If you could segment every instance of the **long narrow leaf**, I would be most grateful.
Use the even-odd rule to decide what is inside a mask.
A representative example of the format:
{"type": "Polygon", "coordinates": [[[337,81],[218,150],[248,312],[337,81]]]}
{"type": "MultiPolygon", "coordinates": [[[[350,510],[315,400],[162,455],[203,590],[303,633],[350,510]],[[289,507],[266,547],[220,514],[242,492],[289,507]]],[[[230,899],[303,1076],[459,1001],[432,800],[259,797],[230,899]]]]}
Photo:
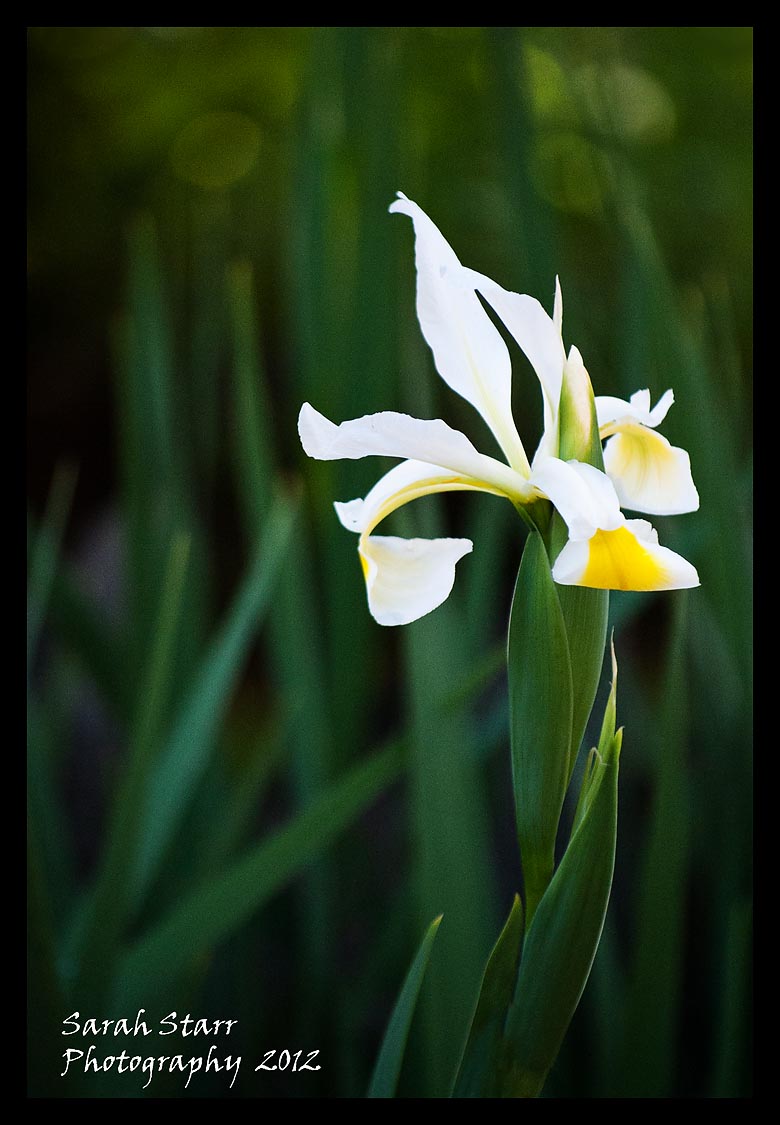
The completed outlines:
{"type": "Polygon", "coordinates": [[[565,623],[542,537],[534,530],[528,537],[516,583],[508,636],[508,665],[513,775],[517,824],[525,887],[527,925],[531,922],[536,906],[553,874],[556,836],[567,783],[572,725],[572,675],[565,623]]]}
{"type": "Polygon", "coordinates": [[[28,591],[27,644],[28,678],[42,627],[58,566],[62,540],[72,502],[76,478],[75,470],[62,465],[55,474],[43,519],[32,542],[28,591]]]}
{"type": "Polygon", "coordinates": [[[617,822],[617,784],[621,734],[618,730],[606,757],[598,765],[599,776],[593,780],[590,804],[539,907],[525,939],[514,1001],[507,1018],[505,1051],[500,1079],[504,1096],[537,1097],[554,1060],[588,978],[603,926],[613,876],[617,822]]]}
{"type": "Polygon", "coordinates": [[[266,531],[222,628],[207,652],[193,684],[182,703],[165,747],[158,760],[148,788],[142,840],[133,888],[136,903],[140,900],[155,874],[167,848],[180,823],[214,746],[216,734],[229,702],[229,696],[258,624],[267,610],[285,559],[294,519],[294,508],[288,499],[279,499],[269,518],[266,531]]]}
{"type": "Polygon", "coordinates": [[[328,788],[322,796],[271,837],[256,846],[218,876],[212,878],[173,907],[164,919],[140,939],[125,955],[118,978],[118,991],[126,1005],[141,1002],[190,966],[194,959],[228,937],[355,820],[400,773],[402,758],[399,747],[393,746],[358,766],[328,788]]]}
{"type": "Polygon", "coordinates": [[[189,539],[178,535],[171,544],[167,572],[161,595],[155,640],[138,705],[124,774],[115,796],[104,849],[86,924],[81,934],[80,969],[74,990],[81,1003],[100,1007],[110,977],[111,961],[120,940],[130,905],[131,875],[141,825],[146,782],[165,716],[170,686],[170,670],[189,547],[189,539]]]}
{"type": "Polygon", "coordinates": [[[487,963],[481,989],[468,1040],[453,1093],[453,1097],[490,1097],[496,1087],[499,1071],[504,1025],[516,983],[522,948],[524,916],[520,895],[515,895],[511,911],[487,963]]]}
{"type": "Polygon", "coordinates": [[[394,1098],[402,1063],[408,1035],[417,1000],[428,963],[432,947],[442,919],[441,914],[431,924],[426,932],[405,980],[388,1024],[378,1055],[367,1096],[371,1098],[394,1098]]]}

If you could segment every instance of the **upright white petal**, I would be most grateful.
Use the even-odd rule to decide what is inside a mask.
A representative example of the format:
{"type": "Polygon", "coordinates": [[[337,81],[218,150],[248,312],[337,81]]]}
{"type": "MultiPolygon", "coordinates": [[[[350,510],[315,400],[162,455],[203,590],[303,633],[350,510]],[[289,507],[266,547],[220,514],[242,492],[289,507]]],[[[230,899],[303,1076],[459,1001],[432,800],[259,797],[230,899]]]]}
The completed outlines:
{"type": "Polygon", "coordinates": [[[453,587],[456,563],[473,549],[472,541],[465,539],[406,539],[382,536],[367,536],[361,539],[360,553],[365,575],[369,610],[379,624],[391,626],[408,624],[431,612],[445,601],[453,587]]]}
{"type": "Polygon", "coordinates": [[[632,510],[660,515],[680,514],[697,510],[699,506],[699,496],[692,478],[689,454],[684,450],[673,446],[660,434],[642,425],[626,424],[608,440],[604,449],[605,470],[612,480],[622,506],[632,510]]]}
{"type": "Polygon", "coordinates": [[[336,425],[305,402],[299,414],[298,427],[302,445],[308,455],[320,460],[355,459],[373,455],[407,458],[439,466],[446,466],[446,471],[467,476],[514,499],[527,500],[533,492],[526,478],[502,462],[478,452],[466,436],[439,419],[423,420],[395,412],[380,412],[336,425]]]}
{"type": "Polygon", "coordinates": [[[560,328],[562,317],[562,300],[558,284],[554,318],[550,317],[538,300],[527,295],[507,291],[490,279],[468,268],[466,274],[471,284],[488,302],[513,336],[533,367],[541,384],[544,404],[544,435],[540,448],[547,456],[557,453],[557,419],[564,365],[566,359],[560,328]]]}
{"type": "Polygon", "coordinates": [[[414,224],[417,277],[417,313],[423,335],[433,353],[436,368],[447,384],[475,407],[490,427],[511,465],[517,470],[528,475],[531,471],[511,413],[511,363],[506,345],[478,299],[455,253],[436,226],[418,205],[399,193],[399,198],[389,208],[390,212],[407,214],[414,224]]]}
{"type": "Polygon", "coordinates": [[[619,527],[624,521],[615,489],[608,477],[593,466],[574,461],[565,462],[557,458],[546,458],[535,468],[531,480],[534,485],[552,501],[567,525],[570,539],[574,541],[589,540],[598,529],[613,529],[619,527]]]}
{"type": "Polygon", "coordinates": [[[554,306],[553,313],[553,321],[558,333],[562,336],[563,304],[562,294],[558,275],[556,275],[555,284],[554,306]]]}
{"type": "Polygon", "coordinates": [[[664,419],[674,401],[673,391],[669,389],[663,394],[654,408],[650,408],[650,393],[648,389],[643,389],[632,394],[630,401],[611,396],[596,396],[597,417],[600,428],[619,427],[625,424],[637,423],[652,428],[657,427],[664,419]]]}

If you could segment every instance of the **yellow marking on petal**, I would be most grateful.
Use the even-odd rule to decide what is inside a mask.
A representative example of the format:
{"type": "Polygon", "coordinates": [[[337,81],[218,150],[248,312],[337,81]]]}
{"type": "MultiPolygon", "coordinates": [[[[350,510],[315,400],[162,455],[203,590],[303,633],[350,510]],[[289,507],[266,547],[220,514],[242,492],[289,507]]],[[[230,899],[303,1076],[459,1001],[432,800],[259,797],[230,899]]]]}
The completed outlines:
{"type": "Polygon", "coordinates": [[[389,515],[402,506],[419,497],[444,491],[466,490],[486,492],[511,499],[506,493],[478,479],[453,475],[449,477],[430,478],[425,481],[409,485],[390,495],[377,511],[364,531],[364,535],[370,534],[377,525],[389,515]]]}
{"type": "Polygon", "coordinates": [[[363,554],[362,551],[359,551],[359,555],[361,566],[363,573],[365,582],[368,582],[369,568],[368,561],[363,554]]]}
{"type": "Polygon", "coordinates": [[[664,587],[668,579],[667,571],[627,527],[620,527],[611,531],[598,530],[589,541],[589,560],[579,584],[593,588],[641,591],[655,590],[664,587]]]}
{"type": "Polygon", "coordinates": [[[633,490],[638,491],[649,482],[659,485],[665,472],[674,473],[677,465],[674,450],[663,437],[647,427],[637,425],[621,426],[610,447],[609,473],[614,477],[624,478],[630,482],[633,490]]]}

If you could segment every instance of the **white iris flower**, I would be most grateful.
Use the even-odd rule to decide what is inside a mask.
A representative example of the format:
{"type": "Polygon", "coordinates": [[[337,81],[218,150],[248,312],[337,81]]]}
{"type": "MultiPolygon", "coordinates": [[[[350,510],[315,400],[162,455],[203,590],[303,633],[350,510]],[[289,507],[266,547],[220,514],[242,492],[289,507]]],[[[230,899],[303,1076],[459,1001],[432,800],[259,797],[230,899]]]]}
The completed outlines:
{"type": "Polygon", "coordinates": [[[612,398],[596,399],[601,438],[608,439],[604,453],[607,475],[589,465],[558,459],[559,403],[564,376],[587,376],[579,351],[572,347],[567,358],[562,341],[562,300],[558,282],[552,318],[533,297],[506,291],[490,279],[463,267],[442,234],[419,206],[400,194],[389,210],[407,214],[414,223],[417,278],[417,315],[442,379],[478,410],[494,435],[507,461],[478,452],[467,437],[440,420],[420,420],[397,412],[381,412],[335,425],[306,402],[299,413],[299,435],[306,454],[320,460],[355,459],[376,454],[404,459],[379,480],[364,498],[334,505],[341,523],[359,535],[359,550],[371,613],[381,625],[399,625],[415,621],[440,605],[452,590],[457,562],[474,547],[468,539],[406,539],[372,534],[389,513],[420,496],[442,491],[477,490],[505,497],[523,511],[542,498],[551,501],[567,524],[569,536],[551,571],[557,583],[643,591],[698,586],[696,569],[682,557],[658,545],[656,533],[646,520],[625,520],[620,503],[640,512],[666,514],[693,510],[699,505],[687,455],[654,431],[673,401],[669,391],[651,411],[648,391],[639,391],[627,402],[612,398]],[[507,347],[476,294],[486,300],[528,357],[542,385],[545,431],[531,463],[528,459],[511,412],[511,364],[507,347]]]}

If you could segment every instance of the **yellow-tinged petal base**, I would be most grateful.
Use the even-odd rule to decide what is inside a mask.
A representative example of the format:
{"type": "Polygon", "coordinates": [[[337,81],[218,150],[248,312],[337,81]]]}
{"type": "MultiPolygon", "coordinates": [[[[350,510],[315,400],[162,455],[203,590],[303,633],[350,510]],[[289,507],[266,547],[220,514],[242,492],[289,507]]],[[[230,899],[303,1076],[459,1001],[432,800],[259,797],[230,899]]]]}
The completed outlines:
{"type": "Polygon", "coordinates": [[[593,588],[642,591],[648,591],[667,588],[669,580],[668,572],[627,527],[620,527],[611,531],[598,530],[588,542],[589,558],[579,584],[593,588]]]}

